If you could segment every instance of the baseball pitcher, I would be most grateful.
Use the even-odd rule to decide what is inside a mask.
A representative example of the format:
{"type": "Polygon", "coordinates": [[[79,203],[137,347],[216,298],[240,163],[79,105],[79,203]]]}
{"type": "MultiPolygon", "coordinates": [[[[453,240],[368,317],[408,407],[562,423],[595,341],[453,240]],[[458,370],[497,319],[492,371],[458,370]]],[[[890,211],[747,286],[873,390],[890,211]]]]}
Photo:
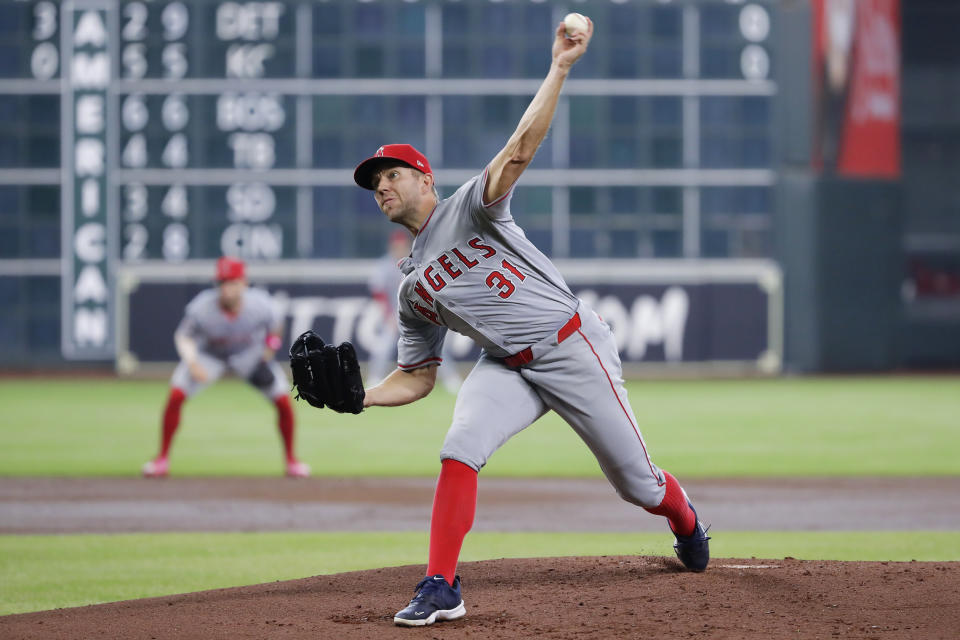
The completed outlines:
{"type": "Polygon", "coordinates": [[[287,475],[293,477],[309,477],[310,467],[297,459],[294,452],[294,416],[289,398],[288,381],[282,369],[274,360],[274,354],[281,345],[281,318],[269,294],[264,290],[248,287],[243,261],[222,256],[216,263],[217,287],[204,290],[187,305],[184,316],[173,336],[180,361],[171,378],[169,395],[162,419],[160,451],[156,457],[144,465],[142,471],[145,477],[163,477],[169,475],[169,451],[180,422],[181,407],[186,400],[217,380],[228,371],[245,380],[270,400],[276,407],[278,428],[284,445],[287,475]]]}
{"type": "Polygon", "coordinates": [[[362,407],[406,405],[428,395],[434,387],[445,333],[450,329],[473,338],[483,348],[481,357],[460,388],[451,425],[440,453],[442,463],[433,504],[426,576],[417,585],[415,598],[393,618],[397,625],[421,626],[466,615],[456,568],[463,540],[472,526],[476,506],[478,473],[498,448],[549,410],[559,413],[593,452],[605,476],[622,498],[666,519],[676,539],[675,551],[683,565],[692,571],[704,571],[710,559],[706,531],[676,478],[654,465],[630,406],[621,373],[621,364],[612,331],[595,312],[574,296],[553,263],[528,240],[509,209],[512,190],[547,133],[564,82],[573,64],[583,55],[592,36],[593,24],[587,21],[585,30],[567,34],[563,22],[556,28],[550,71],[505,146],[489,163],[483,172],[462,185],[452,196],[440,202],[428,159],[408,144],[384,145],[355,169],[356,184],[371,191],[388,220],[407,229],[414,237],[411,255],[401,264],[406,275],[399,290],[399,365],[384,381],[362,393],[362,407]]]}

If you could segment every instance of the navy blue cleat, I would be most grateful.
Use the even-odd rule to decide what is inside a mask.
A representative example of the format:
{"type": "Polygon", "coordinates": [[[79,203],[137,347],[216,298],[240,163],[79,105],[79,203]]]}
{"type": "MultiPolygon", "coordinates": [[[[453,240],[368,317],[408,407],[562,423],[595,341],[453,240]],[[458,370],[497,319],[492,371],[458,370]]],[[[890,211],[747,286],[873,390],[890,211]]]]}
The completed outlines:
{"type": "Polygon", "coordinates": [[[692,505],[688,503],[696,518],[696,526],[691,536],[681,536],[675,533],[676,541],[674,548],[677,556],[686,568],[691,571],[700,572],[705,570],[709,561],[709,538],[706,534],[710,527],[704,528],[697,515],[692,505]]]}
{"type": "Polygon", "coordinates": [[[427,576],[415,586],[416,594],[408,606],[397,613],[394,618],[395,624],[402,626],[423,626],[430,625],[437,621],[454,620],[465,616],[466,610],[461,595],[460,577],[456,575],[452,588],[447,582],[443,575],[438,574],[433,576],[427,576]]]}

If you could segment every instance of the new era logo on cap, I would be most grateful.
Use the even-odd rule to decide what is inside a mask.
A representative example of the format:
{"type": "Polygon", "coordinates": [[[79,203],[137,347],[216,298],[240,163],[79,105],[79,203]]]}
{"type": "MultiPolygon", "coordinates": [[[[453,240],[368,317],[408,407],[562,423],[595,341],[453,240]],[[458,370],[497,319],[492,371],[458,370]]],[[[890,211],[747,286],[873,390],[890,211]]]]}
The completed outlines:
{"type": "Polygon", "coordinates": [[[407,144],[389,144],[378,147],[374,155],[360,163],[355,169],[354,178],[356,183],[361,187],[372,190],[376,187],[372,183],[373,173],[383,164],[390,160],[397,161],[428,174],[432,174],[432,170],[426,157],[411,145],[407,144]]]}

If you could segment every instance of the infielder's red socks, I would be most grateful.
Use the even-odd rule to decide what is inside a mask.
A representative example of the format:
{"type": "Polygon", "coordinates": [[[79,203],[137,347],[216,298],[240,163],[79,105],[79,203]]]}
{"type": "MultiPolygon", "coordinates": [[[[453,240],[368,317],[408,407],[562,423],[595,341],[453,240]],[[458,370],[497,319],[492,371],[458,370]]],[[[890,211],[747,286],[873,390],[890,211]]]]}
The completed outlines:
{"type": "Polygon", "coordinates": [[[289,463],[295,461],[294,448],[294,416],[291,404],[287,395],[276,397],[274,401],[277,411],[277,419],[278,429],[281,435],[283,441],[286,458],[289,463]]]}
{"type": "Polygon", "coordinates": [[[186,398],[185,393],[180,389],[175,387],[171,389],[163,416],[162,431],[162,439],[159,457],[164,459],[168,457],[173,438],[178,428],[180,422],[181,408],[186,398]]]}
{"type": "Polygon", "coordinates": [[[456,567],[464,538],[471,528],[474,520],[477,498],[478,473],[468,466],[454,459],[443,459],[433,504],[427,572],[428,576],[442,574],[452,586],[456,573],[456,567]]]}
{"type": "Polygon", "coordinates": [[[645,508],[649,513],[666,517],[673,532],[685,536],[692,535],[696,526],[696,517],[688,502],[687,498],[677,480],[670,473],[663,471],[666,479],[666,489],[664,497],[660,505],[654,508],[645,508]]]}

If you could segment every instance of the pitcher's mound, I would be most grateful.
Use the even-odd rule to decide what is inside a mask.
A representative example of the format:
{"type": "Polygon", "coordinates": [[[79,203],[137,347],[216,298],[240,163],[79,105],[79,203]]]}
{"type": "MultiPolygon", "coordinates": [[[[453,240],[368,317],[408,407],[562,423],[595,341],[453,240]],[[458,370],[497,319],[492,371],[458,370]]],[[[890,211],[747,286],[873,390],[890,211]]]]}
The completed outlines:
{"type": "Polygon", "coordinates": [[[960,563],[829,562],[792,560],[713,559],[706,573],[689,573],[673,558],[609,556],[504,560],[465,563],[460,567],[467,617],[421,629],[395,628],[392,615],[407,603],[425,568],[421,565],[356,572],[197,593],[1,617],[1,638],[125,638],[282,639],[397,638],[674,638],[697,637],[726,638],[953,638],[960,626],[960,563]]]}

